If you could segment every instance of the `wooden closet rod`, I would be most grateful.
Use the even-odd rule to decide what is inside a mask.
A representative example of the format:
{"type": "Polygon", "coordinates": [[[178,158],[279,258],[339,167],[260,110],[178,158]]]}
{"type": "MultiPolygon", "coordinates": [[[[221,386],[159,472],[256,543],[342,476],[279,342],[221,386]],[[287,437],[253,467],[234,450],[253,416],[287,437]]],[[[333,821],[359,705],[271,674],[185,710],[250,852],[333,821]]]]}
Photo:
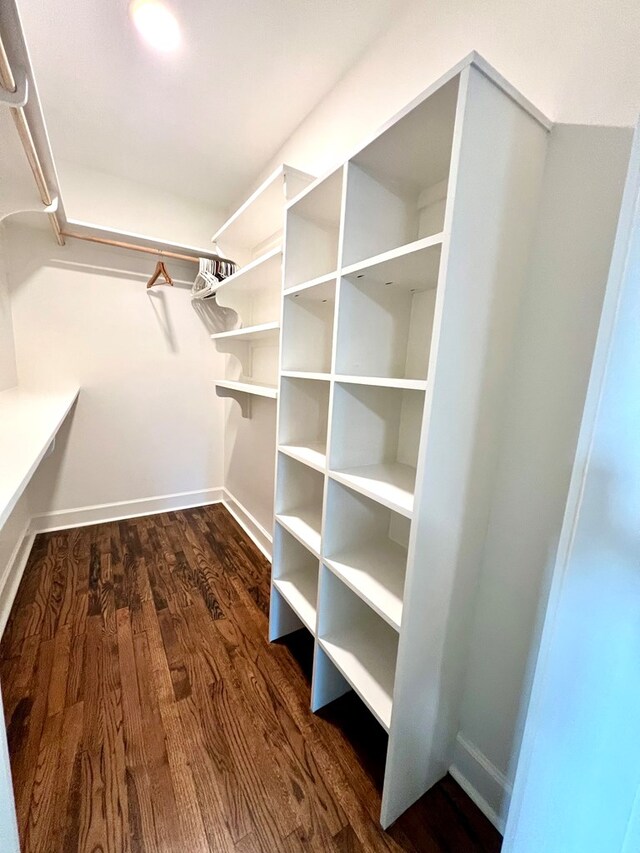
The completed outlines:
{"type": "MultiPolygon", "coordinates": [[[[42,203],[47,207],[53,204],[53,199],[48,189],[43,169],[23,107],[9,107],[20,139],[36,183],[42,203]]],[[[17,86],[4,45],[1,34],[0,35],[0,84],[9,92],[16,92],[17,86]]],[[[59,245],[64,245],[64,240],[56,212],[49,212],[48,217],[57,241],[59,245]]]]}
{"type": "Polygon", "coordinates": [[[61,232],[63,237],[82,240],[129,250],[136,251],[177,260],[198,264],[200,258],[177,253],[166,250],[147,247],[95,236],[83,235],[70,231],[64,230],[61,232]]]}

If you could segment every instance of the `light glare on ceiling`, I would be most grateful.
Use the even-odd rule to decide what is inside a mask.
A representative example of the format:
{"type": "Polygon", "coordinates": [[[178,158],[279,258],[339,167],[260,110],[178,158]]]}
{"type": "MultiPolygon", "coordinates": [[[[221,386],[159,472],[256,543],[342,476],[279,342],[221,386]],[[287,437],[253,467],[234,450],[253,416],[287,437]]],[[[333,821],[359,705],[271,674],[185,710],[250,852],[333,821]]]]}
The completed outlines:
{"type": "Polygon", "coordinates": [[[177,20],[171,11],[162,3],[157,0],[134,0],[130,7],[130,12],[137,30],[149,45],[163,52],[170,52],[176,50],[180,43],[180,30],[177,20]]]}

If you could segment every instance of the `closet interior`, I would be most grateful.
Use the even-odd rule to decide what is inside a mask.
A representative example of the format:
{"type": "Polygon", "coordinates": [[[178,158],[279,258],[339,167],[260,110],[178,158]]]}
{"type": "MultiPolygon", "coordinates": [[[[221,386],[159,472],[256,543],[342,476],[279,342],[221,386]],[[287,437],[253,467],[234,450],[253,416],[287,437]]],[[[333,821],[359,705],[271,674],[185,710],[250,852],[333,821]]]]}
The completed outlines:
{"type": "MultiPolygon", "coordinates": [[[[164,487],[161,459],[176,449],[157,442],[158,494],[119,497],[116,487],[92,504],[32,513],[29,494],[43,462],[54,456],[60,469],[47,482],[48,498],[63,500],[78,410],[96,389],[76,381],[29,384],[33,371],[19,369],[24,331],[13,340],[11,306],[2,289],[6,274],[0,261],[0,382],[0,533],[0,632],[4,630],[37,534],[66,527],[59,518],[78,517],[78,527],[221,502],[271,563],[268,623],[261,627],[277,656],[296,631],[313,653],[306,705],[313,715],[351,694],[386,743],[378,823],[386,830],[451,770],[466,747],[460,724],[477,598],[490,533],[498,562],[509,551],[491,525],[500,495],[528,477],[527,459],[502,455],[514,423],[514,389],[540,395],[540,378],[519,370],[525,314],[531,307],[533,251],[540,245],[539,222],[552,125],[544,115],[475,52],[451,68],[338,163],[317,153],[292,161],[332,163],[320,176],[286,164],[275,168],[214,232],[207,247],[68,217],[20,22],[12,0],[0,12],[0,220],[39,213],[57,247],[83,245],[149,261],[147,295],[138,260],[112,278],[133,278],[158,329],[166,361],[139,397],[162,398],[164,379],[182,358],[193,402],[205,387],[214,435],[194,435],[202,469],[164,487]],[[192,304],[200,340],[188,351],[170,313],[178,298],[192,304]],[[205,288],[188,293],[199,266],[205,288]],[[210,373],[204,387],[197,369],[205,360],[210,373]]],[[[139,544],[142,563],[168,554],[169,533],[139,544]]],[[[121,429],[144,430],[151,444],[156,436],[136,413],[131,392],[121,429]]],[[[461,771],[455,777],[497,826],[501,820],[461,771]]],[[[229,561],[249,560],[250,541],[237,538],[228,545],[229,561]]],[[[208,558],[192,536],[187,546],[206,575],[208,558]]],[[[141,594],[157,605],[160,570],[141,594]]],[[[506,775],[491,774],[469,746],[474,761],[507,791],[506,775]]],[[[167,571],[186,571],[177,545],[167,571]]],[[[212,543],[216,535],[199,516],[200,535],[212,543]]],[[[98,561],[116,561],[112,542],[98,561]]],[[[224,604],[216,603],[214,619],[225,620],[224,604]]],[[[88,263],[69,260],[69,275],[88,263]]],[[[106,277],[106,254],[94,265],[106,277]]],[[[176,418],[176,399],[167,397],[167,407],[176,418]]],[[[271,694],[260,684],[259,701],[271,694]]],[[[64,254],[51,265],[64,268],[64,254]]]]}

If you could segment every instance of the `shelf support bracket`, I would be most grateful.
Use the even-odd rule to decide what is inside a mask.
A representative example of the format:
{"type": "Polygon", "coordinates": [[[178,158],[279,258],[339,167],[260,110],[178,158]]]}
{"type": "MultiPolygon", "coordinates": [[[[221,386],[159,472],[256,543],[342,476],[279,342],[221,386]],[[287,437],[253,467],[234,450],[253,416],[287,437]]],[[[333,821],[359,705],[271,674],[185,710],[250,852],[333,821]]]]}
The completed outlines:
{"type": "Polygon", "coordinates": [[[18,109],[22,108],[27,104],[29,96],[29,82],[25,70],[19,66],[12,70],[16,86],[14,92],[0,87],[0,103],[14,109],[18,109]]]}
{"type": "Polygon", "coordinates": [[[216,387],[216,393],[218,397],[232,399],[240,405],[242,418],[251,418],[252,408],[251,395],[244,392],[220,387],[216,387]]]}

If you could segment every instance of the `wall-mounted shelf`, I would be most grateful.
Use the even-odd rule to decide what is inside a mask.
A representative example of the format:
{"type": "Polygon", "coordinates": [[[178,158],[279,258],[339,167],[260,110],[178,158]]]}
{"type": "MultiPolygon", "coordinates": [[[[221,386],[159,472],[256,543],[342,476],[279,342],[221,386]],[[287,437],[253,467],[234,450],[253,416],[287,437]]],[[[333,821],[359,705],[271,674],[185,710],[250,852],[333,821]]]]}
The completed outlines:
{"type": "Polygon", "coordinates": [[[272,338],[278,334],[281,325],[277,322],[270,322],[214,334],[211,335],[212,340],[217,341],[231,340],[236,341],[255,341],[266,338],[272,338]]]}
{"type": "Polygon", "coordinates": [[[473,54],[401,112],[340,168],[313,182],[286,206],[277,438],[275,540],[284,543],[274,550],[270,639],[276,639],[304,626],[315,635],[311,706],[315,711],[353,688],[389,735],[380,821],[385,828],[445,773],[452,760],[475,583],[491,506],[493,462],[504,431],[504,405],[517,322],[545,157],[547,124],[490,66],[473,54]]]}
{"type": "Polygon", "coordinates": [[[0,392],[0,528],[4,525],[78,396],[80,390],[76,388],[60,393],[27,391],[17,387],[0,392]]]}

